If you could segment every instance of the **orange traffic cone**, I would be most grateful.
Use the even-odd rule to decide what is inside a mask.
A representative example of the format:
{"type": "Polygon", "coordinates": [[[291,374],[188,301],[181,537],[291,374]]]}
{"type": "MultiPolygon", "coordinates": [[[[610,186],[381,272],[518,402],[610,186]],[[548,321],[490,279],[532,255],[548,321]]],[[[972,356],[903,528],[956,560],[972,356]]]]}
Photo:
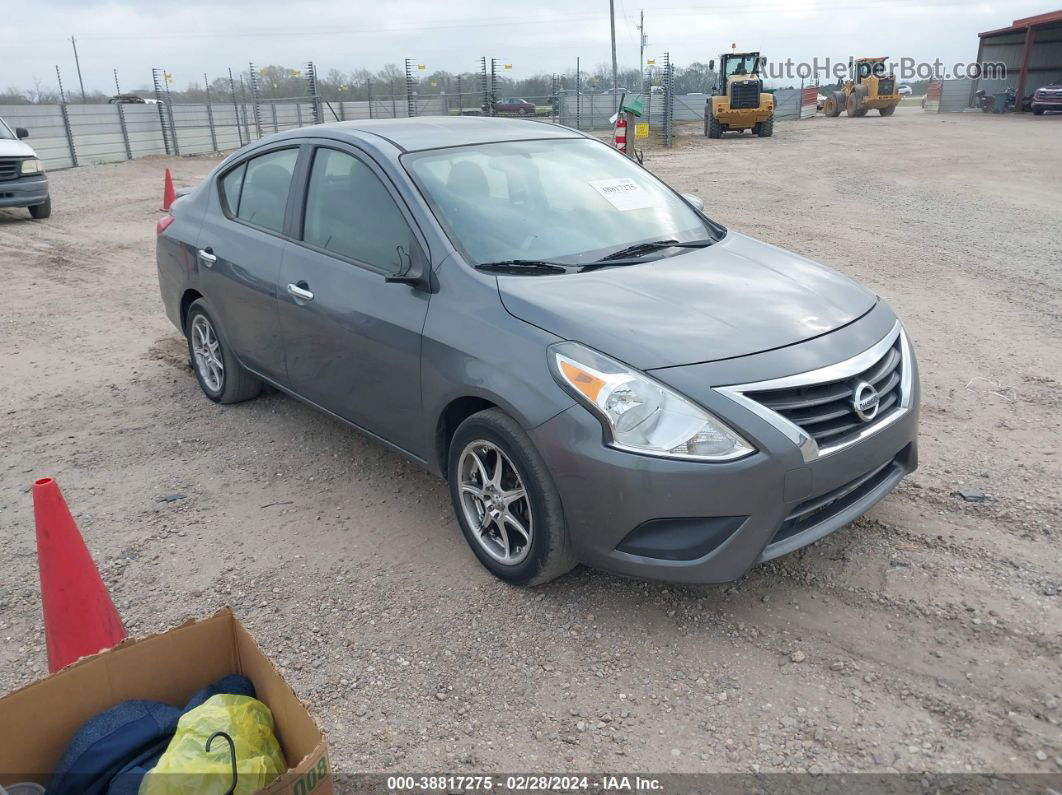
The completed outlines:
{"type": "Polygon", "coordinates": [[[166,167],[164,181],[164,190],[162,211],[168,211],[176,197],[170,169],[166,167]]]}
{"type": "Polygon", "coordinates": [[[82,657],[115,645],[127,636],[123,625],[89,553],[76,524],[54,479],[44,477],[34,482],[32,489],[45,630],[50,671],[54,672],[82,657]]]}

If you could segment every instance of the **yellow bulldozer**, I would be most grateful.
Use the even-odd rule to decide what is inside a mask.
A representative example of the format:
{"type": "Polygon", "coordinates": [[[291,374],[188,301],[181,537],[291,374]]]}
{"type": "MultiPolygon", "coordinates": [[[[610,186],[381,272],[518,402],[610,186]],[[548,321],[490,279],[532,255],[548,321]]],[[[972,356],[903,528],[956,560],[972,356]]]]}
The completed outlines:
{"type": "MultiPolygon", "coordinates": [[[[750,128],[757,136],[770,137],[773,133],[774,111],[774,97],[769,93],[764,93],[761,76],[764,60],[757,51],[744,53],[726,53],[720,56],[719,76],[712,95],[706,102],[704,116],[704,135],[710,138],[720,138],[723,132],[733,131],[740,132],[750,128]]],[[[708,67],[714,71],[715,63],[712,59],[708,67]]]]}
{"type": "Polygon", "coordinates": [[[849,61],[849,79],[839,81],[838,89],[827,91],[823,111],[827,117],[838,117],[843,110],[851,117],[863,117],[871,110],[877,109],[881,116],[892,116],[902,96],[898,93],[895,76],[887,71],[886,57],[880,58],[860,58],[849,61]]]}

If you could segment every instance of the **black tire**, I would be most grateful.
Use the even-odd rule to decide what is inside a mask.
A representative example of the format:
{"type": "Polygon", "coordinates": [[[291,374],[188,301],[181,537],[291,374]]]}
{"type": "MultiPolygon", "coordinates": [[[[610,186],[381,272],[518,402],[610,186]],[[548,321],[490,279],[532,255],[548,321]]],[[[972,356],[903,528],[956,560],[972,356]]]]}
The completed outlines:
{"type": "Polygon", "coordinates": [[[1037,109],[1033,109],[1033,114],[1039,116],[1044,115],[1045,111],[1045,109],[1041,108],[1037,109]]]}
{"type": "Polygon", "coordinates": [[[468,544],[482,564],[498,578],[513,585],[530,586],[545,583],[570,571],[577,562],[572,550],[559,494],[547,467],[527,435],[516,421],[499,409],[493,408],[471,415],[458,427],[450,444],[447,470],[451,500],[456,517],[468,544]],[[461,489],[461,461],[465,452],[480,442],[485,442],[502,451],[522,483],[527,497],[525,506],[530,512],[530,537],[525,557],[511,566],[491,557],[468,518],[461,489]]]}
{"type": "Polygon", "coordinates": [[[189,356],[189,360],[196,378],[205,395],[212,401],[223,404],[242,402],[258,396],[262,389],[262,382],[242,367],[231,350],[223,330],[209,311],[204,301],[200,299],[192,303],[188,310],[185,325],[189,356]],[[197,357],[193,339],[198,317],[204,318],[206,323],[213,333],[217,342],[217,354],[223,366],[218,386],[211,384],[203,372],[208,369],[197,357]]]}
{"type": "Polygon", "coordinates": [[[532,110],[527,108],[521,108],[519,112],[522,115],[530,115],[532,112],[532,110]]]}
{"type": "Polygon", "coordinates": [[[773,123],[774,119],[773,114],[766,120],[756,125],[756,129],[754,130],[759,137],[773,137],[773,123]]]}
{"type": "Polygon", "coordinates": [[[38,205],[30,206],[28,209],[30,214],[33,219],[42,220],[50,217],[51,211],[51,202],[50,197],[43,203],[38,205]]]}
{"type": "Polygon", "coordinates": [[[722,124],[713,116],[709,116],[708,123],[708,137],[717,139],[721,138],[722,132],[722,124]]]}
{"type": "Polygon", "coordinates": [[[834,118],[838,117],[841,113],[845,106],[845,96],[843,92],[839,91],[835,91],[827,96],[827,100],[824,106],[824,112],[827,117],[834,118]]]}
{"type": "Polygon", "coordinates": [[[895,111],[897,106],[893,105],[894,106],[883,107],[879,109],[879,114],[884,117],[892,116],[895,111]]]}

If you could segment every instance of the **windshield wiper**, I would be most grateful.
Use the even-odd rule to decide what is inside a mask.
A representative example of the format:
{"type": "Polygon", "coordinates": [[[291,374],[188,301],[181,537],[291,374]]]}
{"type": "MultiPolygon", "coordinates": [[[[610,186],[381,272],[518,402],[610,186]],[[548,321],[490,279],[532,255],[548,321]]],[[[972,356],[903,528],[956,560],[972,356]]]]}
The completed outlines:
{"type": "Polygon", "coordinates": [[[558,263],[539,260],[525,260],[515,259],[511,260],[477,264],[475,268],[482,271],[499,272],[514,274],[528,274],[536,272],[540,274],[557,273],[568,273],[568,266],[558,263]]]}
{"type": "Polygon", "coordinates": [[[701,248],[709,246],[717,241],[710,239],[704,239],[682,242],[670,239],[637,244],[624,248],[603,257],[593,265],[630,257],[635,257],[663,249],[675,247],[682,248],[701,248]]]}

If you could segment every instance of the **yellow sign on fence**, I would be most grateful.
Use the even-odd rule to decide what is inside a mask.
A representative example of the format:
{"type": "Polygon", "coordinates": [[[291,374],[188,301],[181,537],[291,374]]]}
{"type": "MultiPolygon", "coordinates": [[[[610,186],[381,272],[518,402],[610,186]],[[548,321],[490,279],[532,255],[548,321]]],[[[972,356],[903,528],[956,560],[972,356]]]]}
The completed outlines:
{"type": "Polygon", "coordinates": [[[635,138],[649,138],[649,123],[647,122],[635,123],[635,138]]]}

